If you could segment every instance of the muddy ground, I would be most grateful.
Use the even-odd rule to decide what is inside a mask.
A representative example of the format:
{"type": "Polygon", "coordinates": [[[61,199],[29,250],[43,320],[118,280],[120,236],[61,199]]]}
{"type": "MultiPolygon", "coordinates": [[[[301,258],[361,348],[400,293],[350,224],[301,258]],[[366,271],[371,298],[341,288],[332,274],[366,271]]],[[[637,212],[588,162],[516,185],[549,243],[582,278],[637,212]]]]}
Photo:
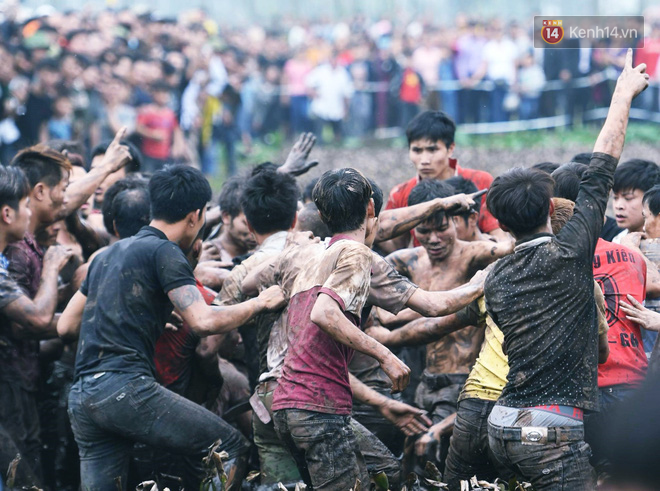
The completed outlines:
{"type": "MultiPolygon", "coordinates": [[[[321,161],[319,166],[311,170],[308,175],[302,176],[299,180],[303,186],[311,179],[319,176],[328,168],[355,167],[374,179],[387,194],[394,185],[410,178],[415,174],[407,155],[407,148],[388,148],[380,144],[368,144],[358,148],[345,148],[315,147],[309,159],[321,161]]],[[[534,148],[519,150],[457,146],[454,155],[462,166],[485,170],[496,176],[508,169],[515,166],[527,167],[539,162],[548,161],[563,163],[569,161],[574,154],[591,151],[593,147],[587,147],[572,143],[560,147],[546,148],[534,148]]],[[[656,145],[638,142],[626,143],[621,162],[633,158],[643,158],[660,162],[660,148],[656,145]]]]}

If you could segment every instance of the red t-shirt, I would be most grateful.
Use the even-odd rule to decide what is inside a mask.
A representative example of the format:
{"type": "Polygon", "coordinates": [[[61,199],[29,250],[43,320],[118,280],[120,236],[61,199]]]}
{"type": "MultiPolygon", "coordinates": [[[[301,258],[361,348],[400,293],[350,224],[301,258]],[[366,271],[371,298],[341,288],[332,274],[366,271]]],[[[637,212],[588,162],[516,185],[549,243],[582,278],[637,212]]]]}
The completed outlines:
{"type": "MultiPolygon", "coordinates": [[[[154,357],[157,381],[167,388],[181,395],[184,394],[189,384],[192,372],[191,367],[191,361],[200,338],[185,322],[178,331],[165,330],[157,340],[154,357]]],[[[205,301],[209,306],[216,297],[204,287],[197,279],[197,286],[205,301]]]]}
{"type": "Polygon", "coordinates": [[[420,78],[418,74],[413,69],[407,68],[403,72],[400,90],[400,97],[401,101],[412,104],[420,104],[422,96],[420,78]]]}
{"type": "MultiPolygon", "coordinates": [[[[408,198],[412,189],[419,183],[419,177],[416,176],[405,182],[397,185],[391,190],[387,204],[385,209],[392,209],[408,207],[408,198]]],[[[473,182],[478,190],[488,189],[493,181],[492,175],[485,171],[464,168],[460,167],[455,159],[450,158],[449,163],[450,167],[456,169],[456,174],[465,178],[473,182]]],[[[487,233],[499,227],[499,223],[488,210],[486,204],[486,197],[484,196],[481,203],[478,225],[482,232],[487,233]]]]}
{"type": "Polygon", "coordinates": [[[137,123],[145,126],[150,129],[166,130],[167,136],[162,140],[158,140],[142,136],[142,152],[149,157],[164,160],[170,158],[174,132],[178,125],[175,113],[170,108],[164,108],[160,109],[153,106],[148,106],[139,112],[137,119],[137,123]]]}
{"type": "Polygon", "coordinates": [[[301,270],[295,280],[289,303],[287,321],[288,348],[278,385],[274,392],[272,407],[273,411],[291,408],[340,415],[350,415],[352,408],[352,392],[350,387],[348,366],[353,354],[353,349],[335,340],[311,320],[311,312],[320,293],[326,294],[336,301],[348,320],[359,328],[360,313],[368,297],[373,256],[371,250],[365,245],[352,240],[342,240],[343,236],[335,236],[318,260],[301,270]]]}
{"type": "Polygon", "coordinates": [[[625,300],[628,293],[642,303],[646,295],[646,263],[640,254],[620,245],[598,239],[593,261],[594,278],[600,286],[605,298],[607,319],[609,327],[608,338],[610,352],[607,362],[598,366],[598,387],[607,387],[620,384],[637,385],[645,378],[648,362],[644,350],[639,325],[627,319],[624,312],[620,308],[620,301],[625,300]]]}

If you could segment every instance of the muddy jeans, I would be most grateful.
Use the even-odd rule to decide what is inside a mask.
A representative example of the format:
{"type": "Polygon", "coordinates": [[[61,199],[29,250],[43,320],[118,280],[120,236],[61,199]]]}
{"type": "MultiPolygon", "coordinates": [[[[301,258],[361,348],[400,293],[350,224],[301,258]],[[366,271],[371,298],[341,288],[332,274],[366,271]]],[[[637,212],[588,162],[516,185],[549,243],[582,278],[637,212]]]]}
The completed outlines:
{"type": "Polygon", "coordinates": [[[248,453],[250,446],[237,430],[206,409],[162,387],[153,378],[134,374],[104,372],[82,377],[73,385],[69,395],[69,415],[80,455],[82,490],[87,491],[114,491],[118,490],[117,481],[125,489],[130,455],[135,441],[162,448],[187,458],[201,480],[202,474],[201,459],[216,440],[223,440],[220,449],[228,452],[230,460],[237,459],[248,453]]]}
{"type": "Polygon", "coordinates": [[[278,435],[285,443],[296,461],[304,482],[315,490],[351,490],[359,479],[366,488],[370,482],[364,458],[359,450],[357,438],[351,427],[350,416],[330,414],[294,409],[284,409],[274,413],[274,424],[278,435]]]}
{"type": "MultiPolygon", "coordinates": [[[[256,411],[253,411],[253,420],[254,440],[259,452],[260,466],[262,475],[261,484],[271,484],[279,482],[288,483],[302,480],[298,465],[286,443],[277,434],[273,421],[266,424],[259,420],[256,411]]],[[[379,439],[366,428],[351,417],[349,421],[352,430],[356,437],[359,450],[363,457],[370,476],[383,472],[387,475],[391,489],[398,489],[401,479],[401,471],[399,461],[379,439]]],[[[272,417],[272,396],[276,386],[262,383],[257,386],[256,391],[260,399],[272,417]]],[[[390,431],[395,432],[400,431],[392,426],[390,431]]]]}
{"type": "Polygon", "coordinates": [[[448,484],[450,490],[460,490],[460,480],[468,480],[475,475],[481,480],[492,481],[497,477],[507,479],[511,477],[507,471],[496,468],[496,461],[490,449],[488,437],[488,417],[496,402],[474,398],[462,399],[458,404],[458,409],[445,466],[444,482],[448,484]]]}
{"type": "MultiPolygon", "coordinates": [[[[525,444],[514,434],[520,432],[521,428],[495,426],[489,422],[489,441],[492,452],[498,462],[523,479],[530,482],[536,491],[551,491],[594,490],[596,485],[595,473],[589,462],[591,451],[589,445],[582,439],[571,438],[567,441],[551,441],[555,433],[549,435],[549,442],[541,444],[525,444]]],[[[560,430],[576,432],[575,427],[567,427],[560,430]]]]}

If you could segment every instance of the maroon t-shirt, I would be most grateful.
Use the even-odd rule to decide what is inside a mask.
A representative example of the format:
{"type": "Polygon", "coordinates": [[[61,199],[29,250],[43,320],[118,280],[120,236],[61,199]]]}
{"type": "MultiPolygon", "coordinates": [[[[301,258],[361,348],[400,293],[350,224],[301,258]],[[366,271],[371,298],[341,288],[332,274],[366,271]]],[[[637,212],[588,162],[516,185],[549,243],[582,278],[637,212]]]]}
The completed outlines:
{"type": "Polygon", "coordinates": [[[338,342],[311,321],[311,312],[319,294],[326,294],[336,301],[348,320],[359,327],[359,315],[368,297],[373,253],[365,245],[339,235],[333,238],[328,248],[312,266],[301,271],[294,283],[288,309],[287,327],[289,344],[278,386],[274,393],[273,411],[291,408],[341,415],[349,415],[352,409],[352,393],[349,380],[348,365],[353,353],[352,349],[338,342]]]}

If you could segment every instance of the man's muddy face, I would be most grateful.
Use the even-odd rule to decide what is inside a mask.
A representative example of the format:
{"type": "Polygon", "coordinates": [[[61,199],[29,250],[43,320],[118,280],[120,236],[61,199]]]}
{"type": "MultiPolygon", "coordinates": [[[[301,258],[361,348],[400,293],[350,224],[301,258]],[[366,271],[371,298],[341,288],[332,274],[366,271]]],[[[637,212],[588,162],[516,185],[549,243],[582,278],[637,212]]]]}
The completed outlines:
{"type": "Polygon", "coordinates": [[[643,211],[644,223],[643,230],[647,237],[650,239],[660,238],[660,215],[654,215],[649,208],[647,203],[643,203],[643,211]]]}
{"type": "Polygon", "coordinates": [[[451,253],[457,238],[456,233],[456,229],[453,220],[445,215],[440,216],[427,221],[419,225],[414,229],[416,238],[425,249],[429,257],[433,261],[441,261],[447,258],[451,253]]]}
{"type": "Polygon", "coordinates": [[[627,229],[632,232],[641,231],[644,224],[644,218],[642,212],[643,205],[642,204],[644,192],[639,189],[629,189],[614,194],[613,206],[615,214],[615,218],[618,226],[627,229]]]}
{"type": "Polygon", "coordinates": [[[429,179],[440,178],[441,174],[449,165],[449,159],[453,153],[454,148],[454,144],[451,144],[448,149],[443,141],[432,141],[428,139],[412,141],[409,147],[409,157],[416,169],[418,176],[422,179],[429,179]]]}
{"type": "Polygon", "coordinates": [[[253,250],[257,245],[256,239],[248,227],[248,224],[245,215],[241,212],[240,214],[230,220],[227,231],[229,235],[235,243],[246,250],[253,250]]]}

